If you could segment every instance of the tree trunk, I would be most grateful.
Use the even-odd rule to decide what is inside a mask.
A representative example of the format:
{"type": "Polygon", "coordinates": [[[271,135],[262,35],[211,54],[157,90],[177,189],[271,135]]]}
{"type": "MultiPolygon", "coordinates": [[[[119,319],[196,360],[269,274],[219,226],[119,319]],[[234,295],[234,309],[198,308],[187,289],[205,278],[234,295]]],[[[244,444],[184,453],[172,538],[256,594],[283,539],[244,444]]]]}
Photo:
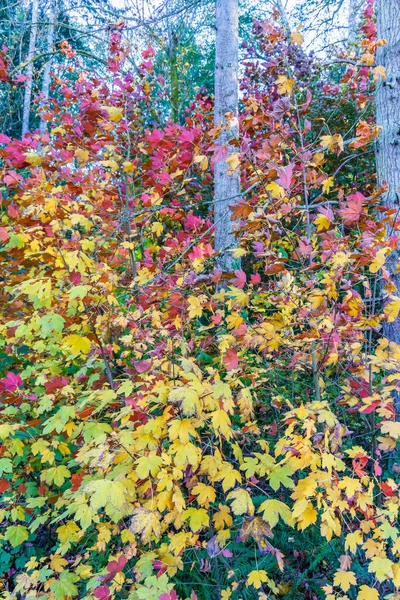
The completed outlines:
{"type": "Polygon", "coordinates": [[[238,151],[238,138],[239,134],[238,119],[238,0],[216,0],[216,48],[215,71],[215,109],[214,113],[215,125],[221,124],[221,133],[217,143],[218,147],[227,146],[227,156],[221,153],[215,164],[214,179],[214,212],[215,234],[215,250],[220,254],[217,263],[220,269],[229,271],[232,267],[232,253],[228,250],[235,247],[235,240],[229,207],[240,194],[240,172],[238,168],[233,172],[226,160],[230,156],[238,151]]]}
{"type": "MultiPolygon", "coordinates": [[[[50,4],[48,16],[49,24],[48,22],[47,41],[47,52],[49,53],[53,52],[54,42],[55,25],[57,12],[56,4],[56,0],[50,0],[50,4]]],[[[41,94],[43,103],[47,101],[49,97],[50,79],[50,73],[52,61],[52,58],[50,57],[44,69],[41,94]]],[[[46,122],[41,116],[40,129],[40,133],[43,134],[46,130],[46,122]]]]}
{"type": "Polygon", "coordinates": [[[23,110],[22,133],[24,136],[29,130],[29,123],[32,88],[33,66],[33,61],[36,45],[36,40],[38,24],[38,0],[32,0],[32,10],[31,27],[27,60],[28,63],[26,71],[27,79],[25,83],[25,89],[23,110]]]}
{"type": "MultiPolygon", "coordinates": [[[[376,147],[376,157],[378,185],[387,184],[388,188],[384,201],[387,206],[400,210],[400,66],[400,0],[377,0],[376,8],[377,12],[378,39],[383,39],[387,41],[387,45],[379,47],[377,51],[377,64],[382,65],[386,68],[386,79],[377,83],[376,100],[376,107],[377,123],[382,129],[376,147]]],[[[397,289],[397,295],[400,295],[400,274],[395,272],[400,257],[399,250],[395,250],[390,256],[386,265],[397,289]]],[[[400,343],[400,319],[398,318],[392,323],[384,323],[383,330],[385,337],[391,342],[400,343]]],[[[396,393],[396,412],[397,420],[400,420],[400,394],[396,393]]],[[[388,235],[396,233],[388,231],[388,235]]]]}

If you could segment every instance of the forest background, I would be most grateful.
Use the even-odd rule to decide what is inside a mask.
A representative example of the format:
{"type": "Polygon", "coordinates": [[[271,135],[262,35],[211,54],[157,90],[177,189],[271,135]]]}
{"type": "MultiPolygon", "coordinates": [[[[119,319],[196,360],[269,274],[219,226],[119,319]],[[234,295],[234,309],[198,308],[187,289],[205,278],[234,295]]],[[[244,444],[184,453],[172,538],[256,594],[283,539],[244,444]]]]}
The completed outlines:
{"type": "Polygon", "coordinates": [[[0,393],[0,556],[1,598],[12,599],[247,600],[286,599],[369,600],[400,598],[399,456],[400,420],[400,270],[399,266],[400,114],[400,0],[302,0],[285,4],[282,0],[126,0],[117,4],[102,0],[0,0],[0,182],[0,393]]]}

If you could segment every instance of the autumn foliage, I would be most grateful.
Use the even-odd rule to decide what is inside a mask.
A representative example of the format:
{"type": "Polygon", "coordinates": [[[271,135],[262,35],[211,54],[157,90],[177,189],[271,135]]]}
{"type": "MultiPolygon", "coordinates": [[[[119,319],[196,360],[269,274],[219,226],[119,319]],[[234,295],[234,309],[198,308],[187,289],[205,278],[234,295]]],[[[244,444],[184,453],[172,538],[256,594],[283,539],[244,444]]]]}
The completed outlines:
{"type": "Polygon", "coordinates": [[[109,70],[102,77],[86,73],[66,43],[63,64],[53,70],[51,100],[42,109],[49,133],[28,133],[21,141],[1,136],[2,223],[0,228],[2,277],[0,474],[3,598],[42,598],[50,600],[128,598],[132,600],[310,598],[371,600],[395,597],[400,586],[399,485],[396,452],[400,423],[395,421],[393,393],[399,381],[400,350],[382,336],[382,323],[396,320],[400,303],[384,265],[397,245],[398,215],[383,206],[372,167],[371,151],[379,132],[367,107],[376,79],[386,75],[373,64],[377,41],[371,4],[367,4],[363,39],[351,64],[325,69],[303,52],[301,32],[286,33],[277,21],[254,24],[254,44],[248,48],[242,85],[241,144],[229,158],[230,169],[241,169],[242,197],[230,207],[237,238],[234,273],[221,273],[215,267],[212,215],[212,174],[215,157],[225,154],[212,121],[212,99],[200,95],[186,113],[185,123],[156,125],[149,116],[158,85],[149,48],[135,76],[125,69],[120,27],[111,31],[109,70]],[[352,110],[353,122],[327,117],[339,105],[352,110]]]}

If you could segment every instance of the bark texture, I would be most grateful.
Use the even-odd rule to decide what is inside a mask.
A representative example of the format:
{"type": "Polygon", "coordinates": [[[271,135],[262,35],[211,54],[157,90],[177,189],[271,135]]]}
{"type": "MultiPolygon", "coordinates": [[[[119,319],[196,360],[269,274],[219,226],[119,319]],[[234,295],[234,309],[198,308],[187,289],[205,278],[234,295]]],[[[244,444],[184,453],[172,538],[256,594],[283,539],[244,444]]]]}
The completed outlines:
{"type": "Polygon", "coordinates": [[[32,0],[32,10],[31,27],[27,59],[27,66],[26,73],[27,79],[25,83],[25,87],[23,111],[22,134],[23,135],[29,131],[29,124],[31,101],[32,92],[33,60],[36,46],[36,42],[38,23],[38,0],[32,0]]]}
{"type": "MultiPolygon", "coordinates": [[[[50,4],[48,14],[49,23],[47,33],[47,52],[52,54],[54,47],[54,42],[55,26],[57,14],[56,0],[50,0],[50,4]]],[[[46,64],[44,69],[41,94],[44,102],[48,100],[49,96],[50,80],[50,74],[52,59],[50,58],[46,64]]],[[[41,117],[40,128],[40,133],[43,134],[46,129],[46,121],[41,117]]]]}
{"type": "MultiPolygon", "coordinates": [[[[238,151],[238,138],[239,134],[238,119],[238,0],[216,0],[216,49],[215,72],[215,125],[222,124],[222,131],[216,145],[228,147],[228,156],[238,151]]],[[[227,250],[235,246],[235,238],[232,231],[233,224],[228,206],[234,203],[240,193],[240,174],[239,169],[232,173],[229,166],[226,162],[227,156],[222,156],[215,162],[214,183],[214,212],[215,234],[215,249],[219,254],[218,266],[223,270],[230,270],[232,266],[232,253],[227,250]]]]}
{"type": "MultiPolygon", "coordinates": [[[[376,9],[377,13],[378,39],[382,38],[387,41],[387,45],[379,47],[377,53],[377,64],[386,67],[386,80],[377,83],[376,102],[377,123],[382,129],[376,147],[377,176],[379,185],[388,184],[388,191],[385,196],[385,204],[400,210],[400,67],[400,0],[377,0],[376,9]]],[[[387,267],[397,288],[397,295],[400,295],[400,274],[395,273],[400,256],[398,250],[391,253],[388,260],[387,267]]],[[[392,323],[384,323],[384,335],[392,342],[400,344],[400,322],[399,318],[392,323]]],[[[400,397],[397,393],[396,404],[397,420],[400,420],[400,397]]],[[[388,231],[388,235],[393,235],[392,231],[388,231]]]]}

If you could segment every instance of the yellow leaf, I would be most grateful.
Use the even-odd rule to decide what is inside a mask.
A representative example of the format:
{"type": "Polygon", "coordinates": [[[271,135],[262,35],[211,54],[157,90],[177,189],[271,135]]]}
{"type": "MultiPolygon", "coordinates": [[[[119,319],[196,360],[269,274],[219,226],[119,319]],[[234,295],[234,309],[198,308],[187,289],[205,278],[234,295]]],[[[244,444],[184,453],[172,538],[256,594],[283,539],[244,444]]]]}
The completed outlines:
{"type": "Polygon", "coordinates": [[[196,390],[190,387],[182,387],[177,387],[170,391],[168,396],[168,400],[173,403],[179,403],[181,406],[183,412],[186,416],[190,417],[200,413],[201,409],[199,396],[196,390]]]}
{"type": "Polygon", "coordinates": [[[382,248],[377,252],[375,257],[373,261],[370,265],[368,270],[372,273],[376,273],[382,268],[385,263],[386,259],[386,255],[390,249],[386,247],[382,248]]]}
{"type": "Polygon", "coordinates": [[[383,582],[384,580],[393,578],[393,565],[392,561],[387,558],[383,558],[376,556],[371,559],[370,564],[368,568],[368,572],[375,574],[379,582],[383,582]]]}
{"type": "Polygon", "coordinates": [[[321,146],[324,148],[328,148],[331,152],[335,152],[338,154],[344,150],[344,144],[342,136],[340,134],[336,134],[332,136],[328,135],[321,136],[321,146]]]}
{"type": "Polygon", "coordinates": [[[319,214],[317,218],[314,220],[314,224],[318,225],[317,226],[317,230],[318,232],[330,229],[331,223],[328,218],[324,215],[323,214],[319,214]]]}
{"type": "Polygon", "coordinates": [[[354,572],[350,571],[336,571],[334,578],[333,585],[341,588],[345,593],[349,590],[351,585],[357,585],[356,577],[354,572]]]}
{"type": "Polygon", "coordinates": [[[196,297],[190,296],[189,298],[188,296],[189,312],[189,318],[192,319],[196,317],[196,316],[201,317],[203,311],[201,303],[202,301],[202,297],[196,297]]]}
{"type": "Polygon", "coordinates": [[[279,94],[282,95],[291,95],[295,82],[293,79],[289,78],[284,75],[279,75],[275,82],[277,85],[277,89],[279,94]]]}
{"type": "Polygon", "coordinates": [[[229,173],[231,173],[235,172],[238,168],[240,164],[240,160],[239,155],[238,153],[233,153],[228,156],[228,157],[225,162],[229,165],[229,173]]]}
{"type": "Polygon", "coordinates": [[[193,508],[189,508],[183,512],[182,516],[183,520],[189,519],[189,526],[193,533],[195,533],[209,526],[209,517],[206,510],[203,508],[197,509],[193,508]]]}
{"type": "Polygon", "coordinates": [[[327,194],[329,193],[331,188],[334,187],[334,181],[333,177],[328,177],[330,178],[325,179],[322,184],[322,188],[323,192],[327,194]]]}
{"type": "Polygon", "coordinates": [[[251,585],[255,588],[260,590],[262,583],[266,583],[269,579],[267,574],[265,570],[254,570],[249,573],[247,580],[247,586],[251,585]]]}
{"type": "Polygon", "coordinates": [[[387,321],[390,322],[394,322],[396,319],[400,311],[400,298],[396,297],[389,302],[388,302],[384,308],[384,313],[388,316],[387,321]]]}
{"type": "Polygon", "coordinates": [[[74,543],[80,539],[82,531],[74,521],[70,521],[63,525],[58,527],[56,531],[58,535],[58,537],[62,544],[70,542],[74,543]]]}
{"type": "Polygon", "coordinates": [[[38,166],[41,165],[42,161],[42,157],[38,154],[34,152],[29,152],[25,154],[25,161],[32,167],[38,166]]]}
{"type": "Polygon", "coordinates": [[[87,337],[83,337],[76,334],[73,334],[63,339],[63,344],[66,345],[72,354],[88,354],[90,350],[91,346],[91,342],[87,337]]]}
{"type": "Polygon", "coordinates": [[[374,81],[378,81],[380,79],[385,80],[386,78],[386,69],[384,66],[380,65],[376,67],[375,67],[373,71],[374,75],[374,81]]]}
{"type": "Polygon", "coordinates": [[[375,61],[375,58],[373,54],[369,53],[366,53],[360,57],[360,62],[369,66],[373,65],[375,61]]]}
{"type": "Polygon", "coordinates": [[[194,161],[196,164],[200,164],[200,168],[204,171],[206,171],[208,167],[209,164],[208,157],[204,155],[199,155],[195,157],[194,161]]]}
{"type": "Polygon", "coordinates": [[[285,192],[284,188],[275,182],[272,182],[266,186],[266,188],[271,194],[272,198],[276,199],[280,199],[284,198],[285,194],[285,192]]]}
{"type": "Polygon", "coordinates": [[[373,588],[371,588],[366,585],[362,585],[360,588],[357,596],[357,600],[379,600],[379,594],[377,590],[373,588]]]}
{"type": "Polygon", "coordinates": [[[304,37],[298,30],[291,33],[291,40],[292,44],[296,45],[300,47],[302,44],[304,40],[304,37]]]}
{"type": "Polygon", "coordinates": [[[278,523],[279,517],[288,525],[293,526],[294,521],[292,515],[290,508],[285,504],[278,500],[271,499],[263,502],[259,507],[258,512],[263,512],[263,518],[272,528],[278,523]]]}
{"type": "Polygon", "coordinates": [[[184,419],[180,420],[175,420],[170,422],[169,429],[169,435],[171,442],[178,438],[182,444],[187,444],[191,440],[191,436],[193,438],[199,437],[190,419],[184,419]]]}
{"type": "Polygon", "coordinates": [[[60,466],[50,468],[43,472],[43,476],[46,483],[51,484],[53,481],[56,486],[61,487],[65,481],[71,474],[67,467],[63,465],[58,465],[60,466]]]}
{"type": "Polygon", "coordinates": [[[130,531],[133,533],[140,534],[142,543],[146,544],[150,541],[153,535],[157,540],[161,535],[160,513],[157,511],[151,511],[142,507],[134,509],[132,516],[130,526],[130,531]]]}
{"type": "Polygon", "coordinates": [[[358,531],[351,533],[346,536],[345,546],[345,550],[349,550],[354,554],[355,554],[357,550],[357,546],[363,544],[363,539],[362,532],[358,530],[358,531]]]}
{"type": "Polygon", "coordinates": [[[312,524],[316,522],[317,518],[317,512],[314,508],[312,504],[305,499],[303,499],[296,502],[293,508],[293,518],[295,518],[298,526],[298,529],[303,530],[310,526],[312,524]]]}
{"type": "Polygon", "coordinates": [[[120,108],[112,106],[109,107],[105,106],[100,107],[104,110],[106,110],[109,116],[110,121],[115,122],[119,122],[123,117],[123,112],[122,108],[120,108]]]}
{"type": "Polygon", "coordinates": [[[214,502],[216,498],[216,492],[214,488],[203,483],[199,483],[191,489],[192,494],[197,495],[197,503],[204,507],[208,508],[211,502],[214,502]]]}
{"type": "Polygon", "coordinates": [[[68,565],[68,561],[59,554],[53,554],[55,555],[51,555],[50,564],[50,568],[59,573],[61,573],[64,569],[64,567],[68,565]]]}
{"type": "Polygon", "coordinates": [[[151,231],[157,235],[155,236],[160,236],[163,231],[163,227],[162,223],[158,222],[154,222],[151,227],[151,231]]]}
{"type": "Polygon", "coordinates": [[[153,451],[146,456],[141,457],[138,459],[136,469],[135,468],[136,473],[140,479],[146,479],[150,474],[154,477],[159,473],[161,466],[162,462],[162,458],[153,451]]]}
{"type": "Polygon", "coordinates": [[[123,172],[128,173],[130,173],[134,172],[135,168],[134,164],[131,163],[133,162],[128,161],[124,161],[122,165],[123,167],[123,172]]]}
{"type": "Polygon", "coordinates": [[[389,434],[390,437],[397,440],[400,436],[400,422],[386,421],[384,421],[381,427],[381,432],[384,434],[389,434]]]}
{"type": "Polygon", "coordinates": [[[249,493],[244,489],[238,489],[233,491],[228,494],[227,500],[233,500],[232,505],[232,509],[235,515],[241,515],[246,513],[253,517],[254,513],[254,506],[251,498],[249,493]]]}
{"type": "Polygon", "coordinates": [[[80,164],[85,164],[88,162],[90,154],[89,153],[87,150],[84,150],[79,148],[75,150],[75,156],[80,164]]]}
{"type": "Polygon", "coordinates": [[[215,527],[218,531],[223,529],[226,527],[231,527],[233,521],[231,516],[229,507],[221,504],[219,504],[219,511],[214,514],[213,520],[215,527]]]}

